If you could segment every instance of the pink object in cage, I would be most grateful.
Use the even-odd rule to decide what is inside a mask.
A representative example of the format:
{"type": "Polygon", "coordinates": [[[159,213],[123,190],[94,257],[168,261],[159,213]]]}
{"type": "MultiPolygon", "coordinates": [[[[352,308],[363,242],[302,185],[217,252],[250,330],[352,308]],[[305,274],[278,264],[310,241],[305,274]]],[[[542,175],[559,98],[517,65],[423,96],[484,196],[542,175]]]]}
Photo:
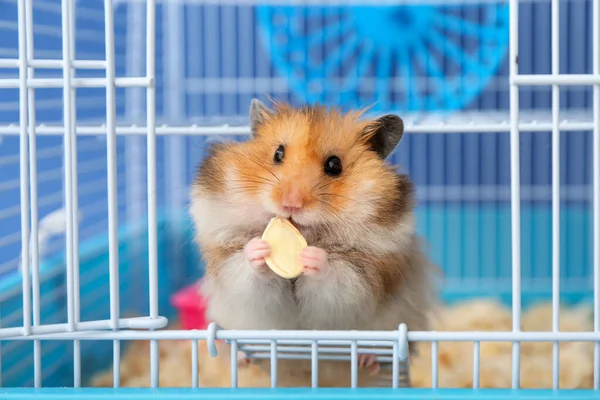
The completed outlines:
{"type": "Polygon", "coordinates": [[[179,318],[182,328],[187,330],[198,329],[206,329],[208,323],[206,316],[207,298],[203,296],[200,290],[200,282],[186,287],[173,294],[171,298],[171,302],[176,309],[178,310],[179,318]]]}

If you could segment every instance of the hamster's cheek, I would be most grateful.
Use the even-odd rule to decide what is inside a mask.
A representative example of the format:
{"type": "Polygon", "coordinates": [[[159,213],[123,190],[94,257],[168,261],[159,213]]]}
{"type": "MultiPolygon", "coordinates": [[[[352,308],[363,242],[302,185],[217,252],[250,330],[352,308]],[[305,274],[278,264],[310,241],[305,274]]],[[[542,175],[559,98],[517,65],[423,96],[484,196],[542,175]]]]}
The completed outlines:
{"type": "Polygon", "coordinates": [[[258,195],[258,201],[263,212],[266,212],[270,214],[274,215],[278,214],[278,208],[275,203],[272,199],[271,193],[267,190],[264,191],[258,195]]]}
{"type": "Polygon", "coordinates": [[[359,183],[357,191],[362,194],[364,194],[371,193],[375,188],[375,181],[371,179],[367,179],[363,180],[359,183]]]}

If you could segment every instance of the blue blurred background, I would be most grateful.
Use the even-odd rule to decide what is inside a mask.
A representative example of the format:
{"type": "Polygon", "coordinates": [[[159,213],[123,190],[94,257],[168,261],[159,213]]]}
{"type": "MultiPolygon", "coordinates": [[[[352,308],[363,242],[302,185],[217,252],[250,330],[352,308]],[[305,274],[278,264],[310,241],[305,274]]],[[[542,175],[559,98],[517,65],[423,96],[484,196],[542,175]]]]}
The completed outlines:
{"type": "MultiPolygon", "coordinates": [[[[271,97],[297,104],[316,101],[349,109],[374,104],[373,113],[396,112],[407,122],[407,134],[390,160],[409,173],[418,186],[418,228],[429,242],[431,255],[445,271],[448,300],[487,293],[509,301],[511,285],[510,189],[508,117],[508,2],[478,1],[384,5],[323,6],[257,2],[243,5],[214,1],[164,1],[157,5],[157,117],[159,125],[190,126],[246,125],[250,99],[271,97]],[[453,126],[453,132],[411,132],[410,127],[442,120],[453,126]],[[470,123],[498,123],[498,132],[471,132],[470,123]]],[[[161,314],[171,316],[168,294],[200,275],[197,252],[191,242],[190,223],[186,216],[187,188],[209,144],[233,137],[214,134],[203,136],[168,135],[158,137],[157,189],[160,223],[161,314]]],[[[568,130],[561,135],[561,287],[564,301],[577,301],[591,293],[592,235],[591,212],[592,132],[568,130]]],[[[80,136],[77,141],[78,155],[82,320],[108,318],[106,142],[102,136],[80,136]]],[[[522,213],[522,274],[525,303],[551,294],[551,132],[522,132],[520,138],[522,213]]],[[[117,147],[122,313],[140,316],[147,313],[146,146],[145,136],[119,136],[117,147]]],[[[2,327],[22,324],[20,278],[17,272],[21,247],[19,188],[19,137],[8,135],[0,137],[0,310],[2,327]]],[[[523,74],[551,74],[550,1],[523,1],[519,8],[519,72],[523,74]]],[[[561,2],[561,73],[592,73],[591,0],[565,0],[561,2]]],[[[115,1],[115,41],[117,76],[145,76],[145,5],[142,1],[115,1]]],[[[39,136],[37,152],[40,218],[63,208],[63,152],[61,136],[39,136]]],[[[64,237],[59,234],[45,241],[42,270],[43,323],[65,322],[64,237]]],[[[100,0],[76,1],[75,59],[104,60],[104,4],[100,0]]],[[[60,0],[34,0],[34,47],[36,59],[62,59],[60,0]]],[[[550,122],[551,87],[527,87],[520,90],[521,122],[550,122]]],[[[76,119],[79,126],[105,124],[105,89],[76,89],[76,119]]],[[[70,346],[59,342],[44,343],[45,384],[69,384],[70,346]]],[[[591,122],[591,87],[561,87],[561,120],[591,122]]],[[[0,58],[18,58],[16,0],[0,0],[0,58]]],[[[117,115],[120,125],[145,124],[145,89],[117,89],[117,115]]],[[[2,348],[4,381],[16,384],[32,383],[31,356],[17,365],[9,363],[31,349],[29,344],[10,343],[2,348]]],[[[35,114],[39,124],[62,125],[62,89],[37,89],[35,114]]],[[[0,89],[0,125],[19,124],[18,90],[0,89]]],[[[76,77],[104,77],[104,71],[76,70],[76,77]]],[[[36,77],[60,77],[63,71],[36,70],[36,77]]],[[[0,70],[0,77],[18,78],[17,70],[0,70]]]]}

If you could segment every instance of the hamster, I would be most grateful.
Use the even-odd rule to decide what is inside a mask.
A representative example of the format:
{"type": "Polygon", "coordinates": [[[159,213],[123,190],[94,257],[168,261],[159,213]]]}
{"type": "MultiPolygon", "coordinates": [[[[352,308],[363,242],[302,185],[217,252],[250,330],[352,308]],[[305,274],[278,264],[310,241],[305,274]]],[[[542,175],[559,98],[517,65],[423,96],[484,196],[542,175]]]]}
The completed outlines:
{"type": "MultiPolygon", "coordinates": [[[[414,186],[408,176],[399,173],[384,161],[400,141],[404,132],[403,120],[391,114],[370,120],[361,120],[364,111],[343,113],[339,110],[316,105],[297,108],[275,102],[272,110],[255,98],[250,105],[251,137],[249,141],[215,144],[200,165],[191,190],[190,213],[194,222],[197,241],[206,265],[206,274],[202,290],[208,295],[207,317],[226,329],[283,330],[394,330],[403,322],[412,331],[427,331],[429,315],[436,301],[434,278],[438,271],[423,252],[421,241],[416,233],[413,209],[415,205],[414,186]],[[300,277],[290,280],[279,277],[264,262],[270,251],[269,244],[259,238],[273,216],[288,218],[306,238],[308,245],[299,255],[304,269],[300,277]]],[[[279,385],[310,386],[310,364],[300,368],[297,361],[279,360],[279,385]]],[[[345,386],[349,385],[350,367],[344,372],[339,363],[319,361],[320,385],[345,386]]],[[[370,382],[361,378],[376,375],[378,368],[374,355],[360,355],[361,382],[370,382]]]]}

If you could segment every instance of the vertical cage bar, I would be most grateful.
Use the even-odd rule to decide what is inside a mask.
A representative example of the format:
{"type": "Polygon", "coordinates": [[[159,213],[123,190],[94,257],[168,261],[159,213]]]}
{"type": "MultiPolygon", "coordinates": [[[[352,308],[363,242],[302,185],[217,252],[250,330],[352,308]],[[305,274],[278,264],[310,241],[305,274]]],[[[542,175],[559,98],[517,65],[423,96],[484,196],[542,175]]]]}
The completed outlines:
{"type": "Polygon", "coordinates": [[[65,176],[65,202],[67,214],[67,231],[66,238],[67,244],[66,248],[67,258],[67,314],[68,332],[75,332],[75,320],[74,316],[75,312],[74,295],[74,261],[73,256],[76,250],[74,247],[73,229],[75,225],[73,221],[75,213],[73,202],[74,195],[73,170],[73,142],[74,138],[72,134],[73,128],[72,110],[71,105],[73,104],[71,100],[72,93],[71,76],[71,41],[69,17],[69,13],[71,8],[70,3],[73,0],[62,0],[62,34],[63,68],[63,121],[65,128],[64,138],[65,176]]]}
{"type": "Polygon", "coordinates": [[[351,345],[351,386],[352,388],[356,388],[358,384],[358,355],[357,342],[352,340],[351,345]]]}
{"type": "Polygon", "coordinates": [[[231,388],[237,388],[238,384],[238,344],[236,340],[232,340],[231,345],[231,354],[230,358],[231,368],[231,388]]]}
{"type": "MultiPolygon", "coordinates": [[[[78,168],[76,122],[76,93],[77,89],[74,86],[71,91],[71,98],[70,102],[71,112],[71,134],[73,138],[71,151],[72,163],[72,169],[71,169],[73,188],[72,192],[73,198],[73,209],[75,213],[73,220],[73,284],[74,320],[76,324],[80,319],[80,299],[79,246],[79,213],[78,198],[79,194],[78,187],[78,168]]],[[[69,24],[70,46],[70,54],[72,60],[76,58],[76,41],[75,37],[76,27],[76,1],[70,1],[69,6],[69,24]]],[[[73,340],[74,383],[74,387],[81,387],[81,344],[79,340],[73,340]]],[[[75,78],[75,68],[70,69],[71,79],[75,78]]]]}
{"type": "MultiPolygon", "coordinates": [[[[560,98],[559,85],[556,84],[552,86],[552,203],[552,328],[553,332],[559,332],[560,282],[560,137],[559,120],[560,98]]],[[[552,0],[552,75],[556,76],[559,74],[560,60],[559,12],[560,12],[559,0],[552,0]]],[[[553,342],[553,389],[559,389],[559,342],[553,342]]]]}
{"type": "Polygon", "coordinates": [[[438,343],[437,341],[433,341],[431,345],[431,356],[432,372],[431,385],[433,389],[437,389],[438,385],[438,343]]]}
{"type": "Polygon", "coordinates": [[[475,389],[479,388],[480,384],[480,342],[476,340],[473,344],[473,389],[475,389]]]}
{"type": "MultiPolygon", "coordinates": [[[[520,331],[521,309],[521,265],[520,258],[521,254],[520,241],[520,173],[519,118],[519,89],[514,80],[518,73],[518,42],[519,38],[518,25],[518,0],[510,0],[509,7],[510,33],[509,37],[510,113],[510,164],[511,186],[511,228],[512,250],[512,327],[514,332],[520,331]]],[[[520,385],[520,342],[513,342],[512,363],[512,387],[516,390],[520,385]]]]}
{"type": "Polygon", "coordinates": [[[26,17],[25,0],[19,0],[18,5],[18,29],[19,75],[20,82],[19,91],[20,158],[20,198],[21,220],[21,238],[22,260],[21,265],[23,300],[23,334],[27,336],[31,334],[31,305],[30,296],[31,292],[30,271],[30,266],[29,229],[30,225],[29,218],[29,189],[28,182],[29,178],[28,163],[29,156],[27,124],[27,104],[27,73],[26,24],[26,17]]]}
{"type": "Polygon", "coordinates": [[[393,342],[393,346],[392,375],[392,388],[396,389],[399,385],[399,356],[398,345],[399,347],[398,341],[393,342]]]}
{"type": "Polygon", "coordinates": [[[311,345],[311,384],[312,388],[318,388],[319,367],[318,366],[318,341],[313,341],[311,345]]]}
{"type": "MultiPolygon", "coordinates": [[[[147,201],[148,209],[149,283],[149,300],[150,318],[158,318],[158,257],[157,250],[158,246],[157,227],[157,200],[156,185],[157,181],[156,168],[156,72],[155,64],[156,50],[156,0],[148,0],[146,10],[146,77],[151,79],[151,83],[148,85],[146,94],[147,100],[147,109],[146,113],[147,123],[147,201]]],[[[158,386],[158,340],[150,340],[151,386],[154,388],[158,386]]]]}
{"type": "MultiPolygon", "coordinates": [[[[31,262],[30,266],[32,274],[33,322],[33,326],[38,326],[40,323],[40,292],[39,269],[39,223],[37,163],[36,122],[35,101],[35,89],[30,87],[28,90],[28,116],[29,138],[29,150],[30,154],[29,163],[29,178],[31,205],[30,203],[31,219],[30,246],[31,262]]],[[[34,60],[34,55],[33,13],[32,4],[32,0],[26,0],[26,36],[27,60],[34,60]]],[[[39,388],[42,384],[41,342],[36,339],[33,343],[34,387],[39,388]]],[[[27,73],[28,80],[34,78],[35,72],[35,68],[29,67],[27,73]]]]}
{"type": "Polygon", "coordinates": [[[71,99],[72,94],[71,73],[71,43],[69,16],[71,0],[62,0],[61,4],[62,28],[63,74],[63,121],[65,129],[64,136],[65,180],[65,200],[67,217],[66,232],[67,281],[67,312],[68,332],[75,332],[74,305],[74,261],[73,256],[75,251],[74,246],[73,222],[75,211],[73,205],[74,192],[74,187],[72,171],[73,167],[73,135],[71,99]]]}
{"type": "Polygon", "coordinates": [[[274,340],[271,341],[270,350],[271,373],[271,387],[276,389],[277,385],[277,374],[278,370],[277,361],[277,342],[274,340]]]}
{"type": "MultiPolygon", "coordinates": [[[[596,84],[593,90],[594,123],[593,140],[593,220],[594,274],[594,332],[600,332],[600,85],[596,84]]],[[[600,0],[594,0],[593,5],[593,72],[595,76],[600,76],[600,0]]],[[[594,342],[594,388],[600,391],[600,343],[594,342]]]]}
{"type": "MultiPolygon", "coordinates": [[[[118,323],[120,316],[119,303],[120,305],[119,292],[120,288],[119,283],[118,232],[117,171],[117,155],[116,148],[117,144],[116,129],[115,49],[113,0],[104,0],[106,76],[107,80],[106,91],[106,119],[107,155],[107,167],[108,225],[109,247],[109,272],[111,329],[114,331],[118,330],[118,323]]],[[[120,343],[117,339],[113,341],[113,387],[120,387],[120,343]]]]}
{"type": "Polygon", "coordinates": [[[195,340],[192,340],[192,358],[191,356],[192,364],[192,387],[194,388],[198,388],[199,386],[199,362],[198,357],[199,355],[198,350],[199,352],[198,340],[193,339],[195,340]]]}

